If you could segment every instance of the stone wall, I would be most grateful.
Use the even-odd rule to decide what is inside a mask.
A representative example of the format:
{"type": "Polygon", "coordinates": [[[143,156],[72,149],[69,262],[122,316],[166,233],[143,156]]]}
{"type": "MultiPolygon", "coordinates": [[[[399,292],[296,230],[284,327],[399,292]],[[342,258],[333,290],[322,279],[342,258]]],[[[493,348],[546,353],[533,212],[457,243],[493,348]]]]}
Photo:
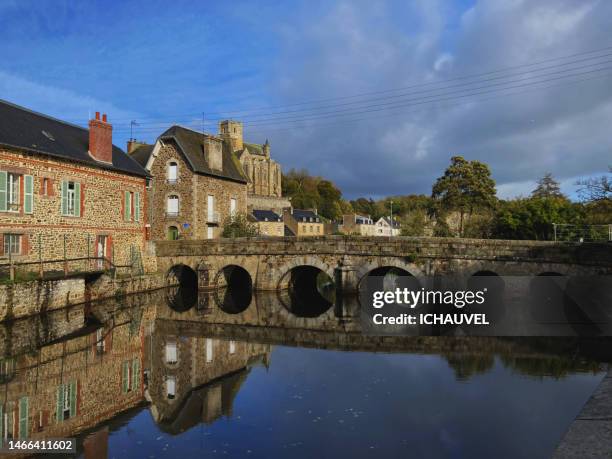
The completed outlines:
{"type": "Polygon", "coordinates": [[[282,215],[284,209],[291,207],[291,203],[288,199],[284,197],[272,196],[266,196],[251,194],[249,192],[247,199],[247,205],[249,210],[271,210],[280,215],[282,215]]]}
{"type": "MultiPolygon", "coordinates": [[[[142,254],[145,241],[145,224],[147,211],[145,178],[138,177],[53,159],[45,156],[0,150],[0,170],[33,176],[33,210],[31,214],[24,212],[23,199],[18,212],[1,212],[0,234],[22,234],[22,254],[12,257],[15,262],[38,261],[40,256],[43,260],[61,260],[64,256],[64,245],[67,258],[95,256],[97,236],[108,236],[111,241],[107,255],[114,259],[115,264],[122,265],[130,264],[132,247],[142,254]],[[63,180],[79,182],[81,192],[80,216],[74,217],[61,215],[61,184],[63,180]],[[123,214],[124,191],[139,192],[141,197],[140,221],[125,221],[123,214]],[[43,184],[45,178],[47,186],[45,191],[43,184]]],[[[69,263],[70,270],[91,268],[83,261],[69,263]]],[[[63,263],[44,265],[46,270],[63,270],[63,263]]],[[[39,266],[33,265],[32,269],[37,270],[39,266]]]]}
{"type": "Polygon", "coordinates": [[[284,237],[284,222],[264,222],[260,221],[256,223],[258,227],[261,236],[284,237]]]}

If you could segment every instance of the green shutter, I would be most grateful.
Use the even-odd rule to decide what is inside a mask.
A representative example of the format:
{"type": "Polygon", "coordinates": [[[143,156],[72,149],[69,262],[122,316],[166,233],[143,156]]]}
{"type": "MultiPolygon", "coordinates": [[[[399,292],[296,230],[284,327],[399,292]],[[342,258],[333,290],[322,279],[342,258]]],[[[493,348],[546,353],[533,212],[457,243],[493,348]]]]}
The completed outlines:
{"type": "Polygon", "coordinates": [[[0,211],[7,211],[7,172],[5,171],[0,171],[0,211]]]}
{"type": "Polygon", "coordinates": [[[77,401],[77,385],[76,381],[71,381],[69,386],[70,394],[69,393],[70,401],[70,418],[74,417],[76,415],[77,401]]]}
{"type": "Polygon", "coordinates": [[[130,192],[126,191],[124,193],[124,219],[126,222],[131,220],[131,207],[130,196],[130,192]]]}
{"type": "Polygon", "coordinates": [[[56,404],[56,422],[60,423],[61,422],[63,421],[63,406],[64,386],[60,384],[57,389],[56,404]]]}
{"type": "Polygon", "coordinates": [[[134,359],[132,363],[132,389],[138,391],[140,386],[140,363],[138,359],[134,359]]]}
{"type": "Polygon", "coordinates": [[[29,175],[24,175],[24,212],[30,215],[33,211],[33,204],[34,206],[33,199],[33,176],[29,175]]]}
{"type": "Polygon", "coordinates": [[[75,182],[75,189],[74,208],[74,212],[73,216],[80,217],[81,203],[81,199],[80,184],[79,182],[75,182]]]}
{"type": "Polygon", "coordinates": [[[134,197],[134,220],[138,222],[139,220],[140,222],[140,192],[135,192],[134,197]]]}
{"type": "Polygon", "coordinates": [[[27,439],[29,434],[28,423],[28,415],[29,417],[28,408],[28,398],[29,397],[25,396],[20,398],[19,405],[19,438],[23,439],[27,439]]]}
{"type": "Polygon", "coordinates": [[[122,381],[122,387],[123,393],[127,393],[129,390],[129,361],[125,361],[123,362],[122,381]]]}
{"type": "Polygon", "coordinates": [[[63,215],[67,215],[68,207],[68,185],[67,181],[62,181],[61,184],[61,214],[63,215]]]}

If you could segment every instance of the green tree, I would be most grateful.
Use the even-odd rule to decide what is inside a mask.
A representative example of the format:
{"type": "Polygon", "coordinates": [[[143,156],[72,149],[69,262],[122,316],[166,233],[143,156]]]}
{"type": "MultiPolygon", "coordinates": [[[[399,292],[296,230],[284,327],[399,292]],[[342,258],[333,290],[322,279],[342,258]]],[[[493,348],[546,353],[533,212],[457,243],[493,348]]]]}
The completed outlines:
{"type": "Polygon", "coordinates": [[[535,198],[566,198],[561,192],[559,183],[553,178],[551,173],[546,173],[542,178],[538,180],[536,188],[532,191],[531,196],[535,198]]]}
{"type": "Polygon", "coordinates": [[[477,161],[468,161],[460,156],[453,156],[451,160],[451,164],[446,170],[443,176],[437,179],[432,189],[432,198],[438,202],[441,209],[448,211],[453,210],[458,211],[460,215],[459,233],[462,238],[464,235],[464,221],[467,214],[469,218],[476,210],[493,208],[496,202],[496,192],[495,183],[491,176],[489,167],[484,163],[477,161]]]}
{"type": "Polygon", "coordinates": [[[239,214],[232,217],[227,217],[224,221],[221,237],[226,238],[249,237],[254,237],[259,235],[259,230],[257,225],[249,220],[246,214],[239,214]]]}

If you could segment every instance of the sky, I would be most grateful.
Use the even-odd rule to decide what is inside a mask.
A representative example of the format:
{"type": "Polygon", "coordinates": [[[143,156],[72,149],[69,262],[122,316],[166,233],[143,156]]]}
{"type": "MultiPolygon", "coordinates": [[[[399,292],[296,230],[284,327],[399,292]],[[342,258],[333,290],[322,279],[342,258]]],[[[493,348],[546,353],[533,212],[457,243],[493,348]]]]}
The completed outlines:
{"type": "Polygon", "coordinates": [[[258,143],[270,140],[272,156],[287,170],[303,168],[334,181],[348,198],[427,193],[455,154],[488,163],[497,183],[498,197],[528,196],[538,178],[549,172],[562,184],[562,190],[573,197],[577,178],[604,174],[612,160],[612,2],[605,0],[489,0],[475,1],[407,0],[194,2],[190,1],[82,1],[0,0],[1,29],[0,98],[84,126],[95,111],[106,112],[113,127],[113,142],[124,149],[133,127],[134,138],[150,142],[174,123],[216,134],[218,120],[228,118],[245,121],[245,140],[258,143]]]}

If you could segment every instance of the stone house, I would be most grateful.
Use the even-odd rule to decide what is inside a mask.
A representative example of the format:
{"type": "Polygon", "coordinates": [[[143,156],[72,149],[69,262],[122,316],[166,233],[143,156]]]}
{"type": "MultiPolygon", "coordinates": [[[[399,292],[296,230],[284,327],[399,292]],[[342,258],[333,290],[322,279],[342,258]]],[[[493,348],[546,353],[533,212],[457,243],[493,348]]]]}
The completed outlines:
{"type": "Polygon", "coordinates": [[[338,227],[338,231],[344,234],[349,234],[367,236],[374,236],[376,228],[372,219],[368,216],[363,216],[356,214],[347,214],[342,216],[342,223],[338,227]]]}
{"type": "MultiPolygon", "coordinates": [[[[112,127],[107,120],[107,116],[96,113],[95,119],[89,120],[89,129],[82,128],[4,101],[0,101],[0,257],[15,262],[32,262],[40,260],[57,260],[91,256],[104,257],[118,265],[139,265],[146,241],[147,201],[147,173],[140,165],[112,143],[112,127]]],[[[100,260],[69,263],[69,270],[80,270],[98,264],[100,268],[108,266],[108,262],[100,260]]],[[[61,264],[44,266],[50,270],[62,269],[61,264]]]]}
{"type": "Polygon", "coordinates": [[[284,231],[285,225],[281,216],[271,210],[253,210],[251,213],[252,218],[259,230],[259,234],[263,236],[280,237],[284,236],[284,231]]]}
{"type": "Polygon", "coordinates": [[[289,200],[282,197],[282,179],[281,166],[270,157],[270,144],[267,139],[264,145],[244,142],[243,137],[243,126],[241,122],[230,120],[224,120],[219,123],[219,135],[226,143],[239,160],[248,181],[247,186],[248,193],[247,206],[252,209],[272,210],[280,214],[282,209],[290,206],[289,200]]]}
{"type": "Polygon", "coordinates": [[[195,131],[179,126],[173,126],[158,137],[154,145],[131,144],[127,153],[152,175],[149,191],[149,205],[151,209],[151,236],[153,240],[174,239],[210,239],[220,237],[224,221],[232,215],[247,214],[247,181],[240,163],[228,144],[220,137],[195,131]]]}
{"type": "Polygon", "coordinates": [[[394,219],[385,216],[378,219],[375,224],[375,236],[400,236],[400,224],[394,219]]]}
{"type": "Polygon", "coordinates": [[[283,215],[283,220],[286,226],[289,231],[289,235],[301,237],[320,236],[325,234],[324,222],[318,214],[316,209],[312,210],[305,210],[289,208],[284,210],[283,215]]]}

